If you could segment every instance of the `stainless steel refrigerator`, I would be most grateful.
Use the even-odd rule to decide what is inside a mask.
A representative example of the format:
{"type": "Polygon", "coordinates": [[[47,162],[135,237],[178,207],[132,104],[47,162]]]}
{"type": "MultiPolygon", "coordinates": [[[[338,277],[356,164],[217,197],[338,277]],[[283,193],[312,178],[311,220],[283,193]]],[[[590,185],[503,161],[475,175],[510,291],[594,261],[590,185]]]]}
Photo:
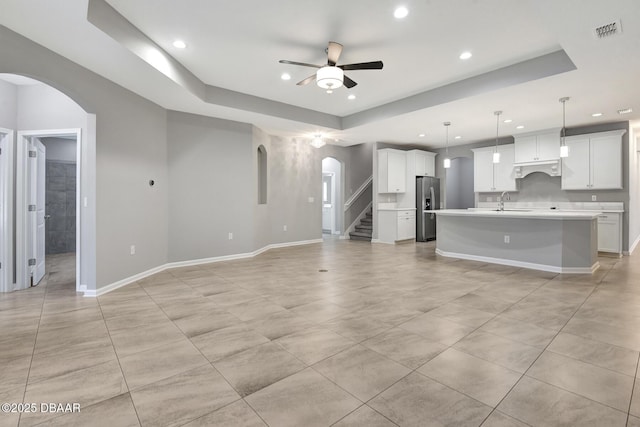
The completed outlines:
{"type": "Polygon", "coordinates": [[[432,213],[425,213],[424,210],[436,210],[440,209],[440,182],[439,178],[423,176],[416,177],[416,241],[428,241],[436,239],[436,214],[432,213]]]}

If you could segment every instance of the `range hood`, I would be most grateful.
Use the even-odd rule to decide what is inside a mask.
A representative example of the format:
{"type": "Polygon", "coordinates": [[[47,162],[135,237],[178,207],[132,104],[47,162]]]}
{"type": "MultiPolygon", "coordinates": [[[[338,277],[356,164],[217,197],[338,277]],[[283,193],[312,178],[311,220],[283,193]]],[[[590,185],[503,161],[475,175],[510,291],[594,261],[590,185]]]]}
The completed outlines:
{"type": "Polygon", "coordinates": [[[559,158],[550,160],[526,162],[514,163],[515,177],[518,178],[522,178],[534,172],[541,172],[553,177],[554,176],[561,176],[561,162],[559,158]]]}

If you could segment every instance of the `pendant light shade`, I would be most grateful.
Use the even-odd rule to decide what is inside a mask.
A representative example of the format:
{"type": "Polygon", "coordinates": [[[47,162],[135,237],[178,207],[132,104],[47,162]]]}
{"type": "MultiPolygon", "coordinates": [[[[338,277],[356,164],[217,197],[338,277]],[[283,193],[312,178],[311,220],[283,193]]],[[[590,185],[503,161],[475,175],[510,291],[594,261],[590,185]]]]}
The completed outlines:
{"type": "Polygon", "coordinates": [[[563,115],[563,122],[561,135],[560,156],[561,158],[565,158],[569,156],[569,148],[566,144],[565,139],[566,130],[565,125],[566,114],[565,107],[566,102],[571,98],[567,97],[563,97],[558,100],[562,103],[563,115]]]}
{"type": "Polygon", "coordinates": [[[500,115],[502,114],[502,111],[496,111],[495,110],[494,115],[496,115],[496,142],[495,149],[493,155],[493,163],[500,163],[500,154],[498,150],[499,128],[500,115]]]}
{"type": "Polygon", "coordinates": [[[448,129],[451,124],[450,122],[444,122],[443,125],[445,126],[446,132],[446,148],[445,157],[443,163],[443,167],[446,169],[450,168],[451,164],[451,161],[449,157],[448,148],[448,129]]]}

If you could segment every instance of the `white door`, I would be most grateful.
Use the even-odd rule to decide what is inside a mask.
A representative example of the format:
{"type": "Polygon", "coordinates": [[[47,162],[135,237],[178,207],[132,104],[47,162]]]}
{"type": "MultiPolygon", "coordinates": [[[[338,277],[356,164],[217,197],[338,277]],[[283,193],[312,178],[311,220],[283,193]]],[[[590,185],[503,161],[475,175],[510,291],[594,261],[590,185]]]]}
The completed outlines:
{"type": "Polygon", "coordinates": [[[29,206],[28,213],[29,231],[30,237],[28,242],[29,246],[27,250],[32,278],[32,286],[38,284],[45,274],[45,196],[46,174],[46,147],[36,138],[32,138],[30,141],[28,165],[29,173],[29,206]],[[35,157],[31,154],[35,152],[35,157]]]}

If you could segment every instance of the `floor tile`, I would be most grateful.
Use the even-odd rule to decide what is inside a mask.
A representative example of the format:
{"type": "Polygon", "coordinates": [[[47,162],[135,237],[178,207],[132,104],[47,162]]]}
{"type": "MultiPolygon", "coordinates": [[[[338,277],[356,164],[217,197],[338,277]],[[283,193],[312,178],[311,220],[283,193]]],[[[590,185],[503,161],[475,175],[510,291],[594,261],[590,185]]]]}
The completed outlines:
{"type": "Polygon", "coordinates": [[[339,353],[316,364],[313,368],[364,402],[370,399],[403,377],[410,373],[409,369],[380,355],[364,346],[358,345],[339,353]]]}
{"type": "Polygon", "coordinates": [[[193,420],[209,413],[239,399],[239,396],[215,369],[209,365],[206,365],[177,375],[146,386],[131,392],[133,401],[142,425],[165,426],[177,426],[193,420]]]}
{"type": "Polygon", "coordinates": [[[174,321],[175,325],[189,338],[235,325],[239,323],[239,319],[228,312],[222,311],[217,311],[203,314],[196,314],[183,317],[174,321]]]}
{"type": "Polygon", "coordinates": [[[469,354],[520,373],[524,373],[532,364],[542,351],[542,349],[530,346],[491,334],[479,331],[476,331],[454,345],[454,348],[469,354]]]}
{"type": "Polygon", "coordinates": [[[391,324],[383,322],[377,319],[367,316],[360,315],[359,313],[355,313],[342,316],[328,321],[321,324],[321,326],[330,329],[347,338],[356,342],[359,342],[375,336],[391,328],[391,324]]]}
{"type": "Polygon", "coordinates": [[[365,404],[335,424],[333,424],[333,427],[394,427],[397,425],[395,424],[366,405],[365,404]]]}
{"type": "MultiPolygon", "coordinates": [[[[3,403],[22,403],[23,401],[25,387],[23,384],[22,386],[0,390],[0,404],[3,403]]],[[[16,412],[4,412],[0,413],[0,427],[13,427],[17,426],[20,418],[20,413],[16,412]]]]}
{"type": "Polygon", "coordinates": [[[563,329],[563,331],[586,338],[622,347],[636,351],[640,351],[640,329],[633,325],[624,324],[612,325],[579,318],[572,318],[563,329]]]}
{"type": "Polygon", "coordinates": [[[356,343],[330,330],[320,327],[315,327],[284,336],[274,341],[290,353],[308,365],[311,365],[340,352],[354,345],[356,343]]]}
{"type": "Polygon", "coordinates": [[[314,323],[302,317],[288,311],[284,311],[271,315],[267,317],[246,322],[247,326],[264,336],[272,340],[312,327],[314,323]]]}
{"type": "Polygon", "coordinates": [[[214,363],[214,367],[218,370],[240,395],[244,397],[305,368],[305,365],[275,343],[269,342],[229,356],[214,363]]]}
{"type": "Polygon", "coordinates": [[[446,345],[430,341],[421,336],[404,330],[399,328],[394,328],[361,343],[363,345],[411,369],[416,369],[433,358],[447,348],[446,345]]]}
{"type": "Polygon", "coordinates": [[[495,407],[509,391],[522,375],[510,370],[451,348],[449,348],[417,370],[417,371],[451,388],[467,395],[491,407],[495,407]]]}
{"type": "Polygon", "coordinates": [[[636,380],[635,384],[634,385],[632,399],[629,412],[631,414],[640,417],[640,381],[636,380]]]}
{"type": "Polygon", "coordinates": [[[267,426],[257,415],[249,405],[243,400],[239,400],[222,408],[194,420],[184,425],[184,427],[208,427],[212,426],[223,427],[265,427],[267,426]]]}
{"type": "Polygon", "coordinates": [[[235,325],[229,327],[210,332],[205,334],[192,337],[191,340],[194,344],[205,356],[211,362],[215,361],[239,352],[257,345],[269,342],[269,339],[249,329],[243,325],[235,325]]]}
{"type": "MultiPolygon", "coordinates": [[[[118,363],[114,361],[105,363],[44,380],[27,386],[24,402],[48,402],[55,398],[52,402],[67,403],[79,403],[82,408],[127,392],[127,387],[118,363]]],[[[39,423],[53,417],[51,413],[24,413],[21,418],[21,425],[31,425],[39,423]]]]}
{"type": "Polygon", "coordinates": [[[499,315],[480,327],[479,330],[532,346],[544,348],[548,345],[558,332],[554,330],[542,328],[532,323],[523,322],[506,316],[499,315]]]}
{"type": "Polygon", "coordinates": [[[110,427],[114,426],[123,427],[135,427],[140,425],[131,397],[129,393],[125,393],[100,402],[87,407],[81,407],[79,412],[66,414],[58,416],[48,421],[44,425],[53,427],[57,426],[64,427],[82,427],[86,426],[99,427],[110,427]]]}
{"type": "Polygon", "coordinates": [[[427,313],[402,324],[399,327],[410,332],[415,333],[433,341],[439,342],[446,345],[452,345],[476,329],[476,327],[464,325],[434,316],[427,313]]]}
{"type": "MultiPolygon", "coordinates": [[[[429,315],[439,317],[458,323],[474,327],[479,327],[495,317],[494,313],[478,310],[456,302],[452,302],[441,306],[428,312],[429,315]]],[[[459,299],[454,301],[459,301],[459,299]]]]}
{"type": "Polygon", "coordinates": [[[494,410],[488,418],[484,422],[480,427],[527,427],[528,425],[504,414],[496,410],[494,410]]]}
{"type": "Polygon", "coordinates": [[[141,387],[209,363],[207,359],[197,350],[189,340],[185,339],[181,341],[173,342],[165,345],[119,358],[121,367],[130,390],[133,390],[141,387]]]}
{"type": "Polygon", "coordinates": [[[431,426],[479,426],[491,411],[491,408],[479,402],[434,381],[417,373],[412,373],[376,397],[367,404],[372,408],[400,426],[414,426],[418,427],[431,426]]]}
{"type": "Polygon", "coordinates": [[[624,426],[627,418],[626,412],[622,412],[569,392],[525,376],[518,383],[498,407],[500,411],[529,425],[579,426],[610,427],[624,426]]]}
{"type": "Polygon", "coordinates": [[[627,375],[634,376],[639,358],[639,352],[584,338],[574,335],[561,332],[553,341],[548,348],[549,351],[571,357],[591,364],[627,375]]]}
{"type": "Polygon", "coordinates": [[[290,427],[320,427],[333,424],[360,406],[362,403],[312,369],[308,368],[273,384],[249,396],[245,400],[269,426],[290,427]]]}
{"type": "Polygon", "coordinates": [[[630,402],[634,378],[605,369],[574,359],[547,351],[545,351],[528,371],[527,375],[537,379],[590,399],[623,411],[628,410],[630,402]]]}
{"type": "Polygon", "coordinates": [[[321,300],[295,307],[290,311],[313,322],[319,323],[327,321],[349,313],[350,311],[335,304],[330,303],[326,301],[321,300]]]}

